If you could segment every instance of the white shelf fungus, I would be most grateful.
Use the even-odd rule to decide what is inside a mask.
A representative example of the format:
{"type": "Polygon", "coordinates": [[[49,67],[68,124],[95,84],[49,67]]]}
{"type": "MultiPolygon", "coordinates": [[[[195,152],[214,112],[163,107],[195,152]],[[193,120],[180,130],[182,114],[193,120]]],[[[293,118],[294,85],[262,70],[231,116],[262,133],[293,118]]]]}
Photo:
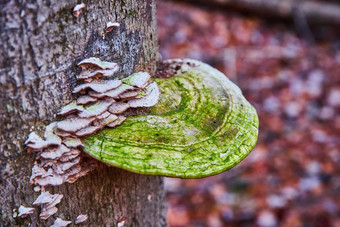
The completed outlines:
{"type": "Polygon", "coordinates": [[[148,84],[150,77],[150,75],[146,72],[137,72],[126,78],[122,80],[125,83],[129,85],[134,86],[139,88],[143,88],[148,84]]]}
{"type": "Polygon", "coordinates": [[[70,137],[66,138],[63,141],[63,145],[64,143],[67,147],[72,148],[82,147],[83,145],[83,144],[79,138],[75,138],[70,137]]]}
{"type": "Polygon", "coordinates": [[[84,96],[80,96],[77,100],[77,104],[80,105],[84,105],[89,103],[93,103],[93,102],[97,101],[97,98],[92,97],[88,95],[82,95],[84,96]]]}
{"type": "Polygon", "coordinates": [[[62,218],[57,218],[54,223],[51,227],[65,227],[73,222],[70,221],[66,221],[61,219],[62,218]]]}
{"type": "Polygon", "coordinates": [[[27,207],[25,207],[21,205],[18,210],[19,212],[18,217],[22,217],[21,218],[25,217],[30,214],[34,213],[35,208],[27,207]]]}
{"type": "Polygon", "coordinates": [[[112,62],[102,61],[98,58],[94,57],[89,58],[85,59],[78,63],[78,67],[79,65],[83,70],[87,70],[88,68],[103,69],[112,69],[116,67],[117,67],[117,63],[112,62]]]}
{"type": "Polygon", "coordinates": [[[136,96],[140,93],[137,91],[129,91],[124,93],[123,93],[120,95],[119,96],[120,99],[128,100],[133,98],[138,97],[136,96]]]}
{"type": "Polygon", "coordinates": [[[128,102],[129,106],[134,108],[139,107],[150,107],[156,104],[157,104],[158,101],[160,96],[160,91],[156,83],[154,82],[150,84],[150,89],[151,89],[150,93],[143,97],[138,99],[129,100],[128,102]]]}
{"type": "Polygon", "coordinates": [[[73,117],[64,120],[57,123],[57,127],[62,130],[68,132],[74,132],[79,130],[87,126],[93,121],[96,119],[93,117],[89,118],[85,118],[73,117]]]}
{"type": "Polygon", "coordinates": [[[112,128],[117,126],[123,123],[126,119],[126,117],[124,116],[118,116],[118,119],[111,123],[107,125],[107,126],[112,128]]]}
{"type": "Polygon", "coordinates": [[[101,114],[97,116],[97,119],[104,119],[110,116],[112,114],[108,111],[106,111],[101,114]]]}
{"type": "Polygon", "coordinates": [[[111,123],[115,121],[115,120],[119,118],[117,116],[112,114],[113,115],[111,115],[108,117],[99,121],[99,125],[102,127],[106,126],[106,125],[111,123]]]}
{"type": "Polygon", "coordinates": [[[75,224],[83,223],[83,222],[87,221],[88,217],[88,215],[86,214],[82,214],[78,216],[75,221],[75,224]]]}
{"type": "Polygon", "coordinates": [[[108,97],[116,99],[119,99],[119,95],[120,95],[125,92],[130,91],[134,89],[134,87],[126,84],[122,84],[122,85],[115,89],[113,89],[109,91],[102,93],[89,92],[90,96],[93,97],[99,98],[108,97]]]}
{"type": "Polygon", "coordinates": [[[38,150],[53,145],[58,145],[61,143],[61,139],[57,136],[56,135],[54,136],[47,137],[47,140],[44,140],[40,137],[34,132],[33,132],[31,133],[30,133],[29,137],[26,141],[25,143],[27,147],[38,150]]]}
{"type": "Polygon", "coordinates": [[[62,162],[68,162],[77,157],[80,155],[80,150],[78,149],[71,149],[71,151],[59,158],[59,161],[62,162]]]}
{"type": "Polygon", "coordinates": [[[105,100],[100,100],[97,102],[86,107],[84,111],[79,113],[78,116],[81,118],[88,118],[97,116],[102,114],[116,101],[112,99],[103,99],[105,100]]]}
{"type": "Polygon", "coordinates": [[[64,154],[70,151],[71,150],[64,145],[59,145],[61,146],[51,148],[46,150],[40,154],[40,158],[41,157],[45,159],[55,159],[60,157],[64,154]]]}
{"type": "Polygon", "coordinates": [[[76,132],[75,134],[80,137],[92,134],[99,130],[102,127],[98,126],[89,126],[87,127],[86,127],[76,132]]]}
{"type": "Polygon", "coordinates": [[[63,107],[59,113],[58,114],[62,116],[71,114],[76,112],[80,112],[84,110],[83,106],[80,105],[76,102],[78,101],[72,101],[72,102],[63,107]]]}
{"type": "Polygon", "coordinates": [[[93,70],[95,71],[89,70],[84,71],[76,78],[79,80],[85,80],[102,77],[110,77],[114,75],[114,73],[118,71],[119,69],[118,65],[115,65],[114,68],[101,70],[93,70]]]}
{"type": "MultiPolygon", "coordinates": [[[[82,67],[82,72],[77,78],[79,82],[86,82],[75,87],[72,93],[82,93],[77,100],[71,102],[62,108],[58,115],[64,119],[51,123],[46,127],[43,140],[39,135],[34,132],[31,133],[25,143],[28,148],[37,152],[36,161],[32,168],[32,174],[29,182],[41,188],[41,194],[33,204],[41,206],[40,219],[46,219],[57,212],[58,208],[54,207],[61,201],[63,195],[57,194],[51,194],[45,191],[45,186],[58,186],[66,182],[72,183],[94,169],[96,165],[96,161],[90,159],[85,162],[82,153],[83,144],[81,138],[88,135],[92,134],[105,127],[112,128],[122,124],[126,119],[124,112],[131,107],[143,107],[155,105],[159,98],[159,90],[155,82],[150,82],[150,75],[144,72],[136,73],[125,79],[121,80],[103,80],[102,77],[111,77],[119,68],[116,63],[103,61],[94,57],[79,62],[78,66],[82,67]]],[[[67,226],[70,222],[57,218],[53,226],[67,226]]],[[[87,220],[87,215],[79,215],[75,223],[80,223],[87,220]]],[[[114,23],[109,26],[119,26],[114,23]]],[[[28,209],[27,212],[33,212],[28,209]]]]}
{"type": "Polygon", "coordinates": [[[64,195],[54,194],[50,194],[47,190],[46,192],[42,192],[38,197],[33,203],[33,205],[43,205],[50,204],[57,199],[58,199],[60,203],[60,201],[63,196],[64,195]]]}
{"type": "Polygon", "coordinates": [[[60,203],[62,198],[63,198],[63,195],[59,194],[51,194],[47,191],[48,192],[41,192],[41,193],[38,197],[33,203],[33,205],[40,205],[42,211],[39,216],[42,219],[46,219],[50,217],[51,215],[55,214],[58,210],[58,208],[56,208],[56,205],[60,203]]]}
{"type": "Polygon", "coordinates": [[[97,81],[80,85],[74,88],[73,93],[77,93],[81,91],[86,89],[90,89],[96,92],[101,93],[111,90],[118,87],[122,84],[122,81],[120,80],[99,80],[101,81],[97,81]]]}
{"type": "Polygon", "coordinates": [[[79,17],[80,14],[82,9],[86,7],[87,6],[83,3],[79,4],[77,4],[73,9],[73,16],[78,17],[79,17]]]}
{"type": "Polygon", "coordinates": [[[58,209],[59,208],[53,207],[49,208],[43,208],[39,216],[40,219],[45,220],[47,219],[54,214],[57,213],[58,209]]]}
{"type": "Polygon", "coordinates": [[[120,114],[124,112],[130,107],[129,104],[122,102],[117,102],[113,103],[109,108],[108,111],[113,114],[120,114]]]}
{"type": "Polygon", "coordinates": [[[106,34],[112,31],[114,27],[118,27],[121,25],[117,22],[107,22],[105,30],[105,34],[106,34]]]}

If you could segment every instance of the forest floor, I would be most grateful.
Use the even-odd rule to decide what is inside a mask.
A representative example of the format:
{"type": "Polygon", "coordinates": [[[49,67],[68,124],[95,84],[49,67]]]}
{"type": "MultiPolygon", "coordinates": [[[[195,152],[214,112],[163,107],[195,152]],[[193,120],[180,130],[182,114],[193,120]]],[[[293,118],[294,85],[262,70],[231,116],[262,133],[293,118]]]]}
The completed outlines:
{"type": "Polygon", "coordinates": [[[294,24],[262,19],[233,12],[209,9],[187,4],[158,1],[158,29],[160,44],[160,52],[163,59],[176,58],[191,58],[200,60],[209,64],[223,72],[240,87],[248,101],[256,108],[260,121],[259,139],[255,148],[245,160],[233,169],[221,174],[203,179],[187,180],[166,178],[167,202],[168,206],[167,217],[170,226],[290,226],[340,226],[340,41],[330,28],[323,28],[313,31],[315,37],[301,37],[296,31],[294,24]]]}

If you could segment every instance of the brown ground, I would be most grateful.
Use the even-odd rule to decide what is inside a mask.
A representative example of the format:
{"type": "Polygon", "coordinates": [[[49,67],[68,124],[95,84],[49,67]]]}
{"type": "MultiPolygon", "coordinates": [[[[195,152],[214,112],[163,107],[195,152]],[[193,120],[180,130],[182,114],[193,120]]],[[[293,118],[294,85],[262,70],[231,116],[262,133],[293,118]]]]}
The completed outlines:
{"type": "Polygon", "coordinates": [[[295,33],[293,24],[288,24],[239,15],[234,12],[224,12],[176,3],[158,2],[158,30],[160,42],[160,51],[163,59],[188,57],[200,60],[210,64],[228,75],[242,90],[246,97],[257,109],[260,120],[260,130],[258,143],[254,150],[241,164],[230,171],[209,178],[194,180],[166,179],[168,210],[168,221],[170,226],[306,226],[340,226],[340,72],[340,39],[336,39],[331,29],[318,29],[315,35],[319,40],[314,44],[301,38],[295,33]]]}

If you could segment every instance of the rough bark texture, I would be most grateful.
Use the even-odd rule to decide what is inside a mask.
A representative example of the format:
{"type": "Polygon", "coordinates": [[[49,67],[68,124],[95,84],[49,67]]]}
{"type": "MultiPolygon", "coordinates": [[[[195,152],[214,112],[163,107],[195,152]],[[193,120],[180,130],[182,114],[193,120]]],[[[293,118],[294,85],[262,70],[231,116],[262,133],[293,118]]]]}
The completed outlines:
{"type": "Polygon", "coordinates": [[[46,221],[39,221],[38,212],[26,218],[13,218],[13,209],[17,209],[20,205],[30,206],[38,195],[29,183],[34,157],[26,152],[23,143],[32,130],[38,131],[42,126],[53,121],[59,108],[74,98],[70,92],[75,85],[75,75],[81,71],[75,64],[82,59],[93,56],[104,60],[117,62],[121,68],[116,76],[121,79],[138,70],[145,70],[153,74],[156,68],[157,54],[157,42],[155,12],[155,4],[153,0],[115,1],[85,1],[86,6],[78,18],[73,17],[72,10],[79,1],[22,1],[8,0],[0,3],[0,140],[0,226],[49,226],[57,216],[72,221],[80,214],[89,214],[89,219],[84,226],[115,226],[119,221],[126,219],[125,226],[166,226],[164,214],[164,200],[163,181],[161,177],[139,175],[101,164],[96,171],[72,184],[66,184],[60,187],[50,188],[51,192],[64,194],[58,213],[46,221]],[[108,21],[118,21],[121,25],[103,38],[103,31],[108,21]]]}

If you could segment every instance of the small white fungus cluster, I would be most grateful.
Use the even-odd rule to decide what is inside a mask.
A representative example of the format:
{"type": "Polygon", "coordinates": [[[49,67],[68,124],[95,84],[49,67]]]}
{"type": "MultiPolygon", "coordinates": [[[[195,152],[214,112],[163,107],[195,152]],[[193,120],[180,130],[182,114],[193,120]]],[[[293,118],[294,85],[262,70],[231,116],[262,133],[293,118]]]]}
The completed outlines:
{"type": "Polygon", "coordinates": [[[79,17],[80,14],[82,10],[83,9],[87,6],[83,3],[79,4],[77,4],[73,9],[73,16],[75,17],[79,17]]]}
{"type": "MultiPolygon", "coordinates": [[[[45,186],[58,186],[66,182],[72,183],[95,168],[95,162],[91,160],[87,162],[82,162],[83,157],[82,152],[83,144],[80,137],[92,134],[106,127],[111,128],[115,127],[123,123],[127,118],[122,114],[129,108],[146,107],[150,107],[154,105],[158,102],[160,94],[159,88],[155,82],[150,82],[150,75],[145,72],[138,72],[122,80],[109,80],[104,78],[112,77],[119,68],[116,63],[103,61],[97,58],[92,57],[82,61],[77,65],[82,68],[82,72],[77,77],[78,81],[84,82],[73,89],[73,93],[78,94],[78,98],[62,108],[58,115],[64,118],[63,120],[51,123],[46,128],[44,134],[44,139],[34,132],[31,133],[25,143],[29,152],[33,152],[37,154],[30,179],[30,183],[42,188],[41,194],[32,205],[41,205],[40,219],[46,219],[57,212],[56,206],[61,200],[64,195],[56,194],[53,195],[45,191],[45,186]]],[[[32,208],[25,213],[33,213],[32,208]]]]}

